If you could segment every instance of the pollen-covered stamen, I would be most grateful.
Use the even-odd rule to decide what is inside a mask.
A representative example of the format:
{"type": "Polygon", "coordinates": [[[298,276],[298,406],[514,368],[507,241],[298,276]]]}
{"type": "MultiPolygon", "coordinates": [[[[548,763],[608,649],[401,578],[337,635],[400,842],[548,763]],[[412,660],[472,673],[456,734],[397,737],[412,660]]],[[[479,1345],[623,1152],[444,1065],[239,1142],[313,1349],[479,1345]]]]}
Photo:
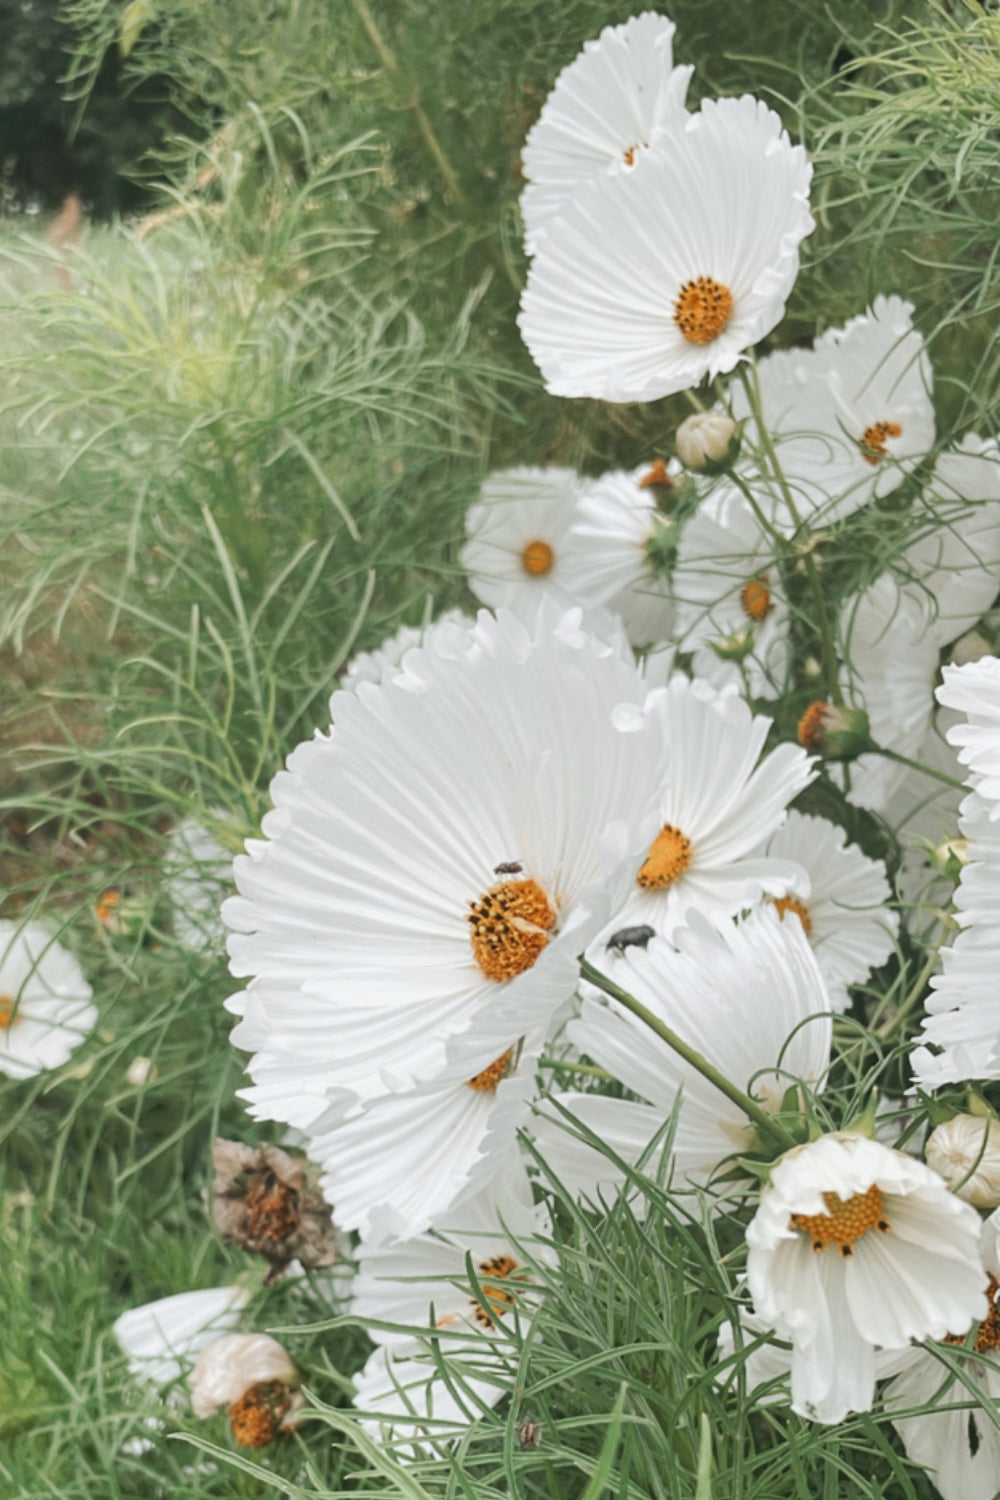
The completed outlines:
{"type": "Polygon", "coordinates": [[[21,1018],[17,1013],[17,1002],[15,998],[4,994],[0,994],[0,1032],[9,1030],[18,1023],[21,1018]]]}
{"type": "Polygon", "coordinates": [[[637,486],[641,489],[656,488],[658,487],[672,488],[674,483],[665,460],[658,458],[653,461],[649,470],[640,479],[637,486]]]}
{"type": "Polygon", "coordinates": [[[525,572],[532,576],[543,576],[549,573],[554,565],[555,555],[551,546],[543,540],[537,539],[527,544],[521,552],[521,561],[525,572]]]}
{"type": "MultiPolygon", "coordinates": [[[[631,146],[623,152],[623,159],[626,165],[630,167],[634,165],[637,153],[640,148],[639,142],[631,146]]],[[[643,141],[640,145],[644,148],[648,148],[648,142],[643,141]]]]}
{"type": "Polygon", "coordinates": [[[830,706],[827,702],[820,700],[809,705],[798,721],[797,732],[798,743],[807,750],[814,753],[819,753],[824,745],[823,732],[824,725],[830,706]]]}
{"type": "MultiPolygon", "coordinates": [[[[492,1330],[495,1326],[495,1319],[502,1316],[515,1304],[515,1292],[500,1286],[483,1286],[483,1293],[485,1305],[471,1298],[475,1320],[485,1329],[492,1330]]],[[[500,1255],[481,1262],[476,1266],[480,1279],[506,1280],[519,1270],[518,1262],[510,1255],[500,1255]]]]}
{"type": "Polygon", "coordinates": [[[766,618],[774,608],[774,601],[768,585],[769,581],[766,574],[759,574],[744,585],[740,594],[741,607],[748,618],[758,623],[766,618]]]}
{"type": "Polygon", "coordinates": [[[501,1082],[507,1077],[511,1070],[513,1055],[513,1047],[492,1062],[489,1066],[467,1081],[466,1086],[477,1092],[495,1092],[501,1082]]]}
{"type": "Polygon", "coordinates": [[[898,438],[902,435],[902,428],[900,424],[890,421],[879,421],[869,426],[861,436],[862,456],[867,463],[874,467],[887,455],[887,439],[898,438]]]}
{"type": "Polygon", "coordinates": [[[282,1421],[292,1406],[292,1397],[288,1385],[277,1379],[255,1383],[235,1402],[229,1407],[229,1416],[234,1438],[242,1446],[254,1448],[266,1447],[280,1434],[282,1421]]]}
{"type": "Polygon", "coordinates": [[[784,896],[773,899],[773,903],[783,921],[787,912],[793,912],[799,919],[806,936],[810,936],[812,929],[812,919],[808,908],[805,903],[795,896],[784,896]]]}
{"type": "MultiPolygon", "coordinates": [[[[978,1326],[973,1346],[975,1352],[995,1351],[1000,1349],[1000,1312],[996,1304],[997,1294],[1000,1289],[1000,1282],[990,1273],[986,1293],[986,1299],[988,1307],[987,1315],[978,1326]]],[[[966,1335],[947,1334],[942,1341],[951,1345],[962,1346],[966,1341],[966,1335]]]]}
{"type": "Polygon", "coordinates": [[[247,1214],[247,1226],[250,1237],[282,1245],[300,1229],[301,1219],[297,1191],[272,1172],[265,1172],[254,1177],[245,1195],[247,1214]]]}
{"type": "Polygon", "coordinates": [[[884,1234],[891,1226],[884,1213],[883,1194],[876,1183],[863,1193],[856,1193],[845,1201],[833,1192],[823,1192],[822,1197],[827,1209],[827,1213],[811,1215],[791,1214],[790,1227],[810,1235],[814,1252],[822,1252],[830,1245],[836,1245],[844,1258],[852,1256],[855,1243],[873,1227],[884,1234]]]}
{"type": "Polygon", "coordinates": [[[643,888],[649,890],[665,890],[675,883],[690,865],[693,855],[691,842],[681,831],[667,823],[655,838],[648,855],[637,875],[637,883],[643,888]]]}
{"type": "Polygon", "coordinates": [[[494,885],[477,901],[470,902],[471,943],[475,960],[486,977],[498,981],[508,980],[524,972],[533,965],[549,940],[548,934],[555,925],[556,917],[542,888],[532,879],[500,882],[494,885]]]}
{"type": "Polygon", "coordinates": [[[733,296],[726,286],[710,277],[701,276],[685,283],[681,288],[674,305],[674,321],[686,341],[698,345],[706,345],[719,336],[726,327],[733,310],[733,296]]]}

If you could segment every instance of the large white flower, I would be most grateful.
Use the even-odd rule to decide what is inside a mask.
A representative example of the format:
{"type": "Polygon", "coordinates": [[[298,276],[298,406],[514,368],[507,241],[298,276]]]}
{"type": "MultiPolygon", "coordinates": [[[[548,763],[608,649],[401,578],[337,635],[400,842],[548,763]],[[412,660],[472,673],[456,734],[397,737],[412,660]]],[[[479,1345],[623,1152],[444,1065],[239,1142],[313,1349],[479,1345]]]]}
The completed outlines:
{"type": "Polygon", "coordinates": [[[938,701],[966,715],[967,723],[954,726],[948,735],[949,742],[958,750],[959,760],[968,770],[974,786],[989,807],[989,817],[1000,818],[1000,658],[987,656],[964,666],[945,668],[943,685],[938,690],[938,701]]]}
{"type": "MultiPolygon", "coordinates": [[[[341,682],[343,688],[355,688],[361,682],[378,683],[400,671],[403,658],[409,650],[421,644],[428,626],[418,627],[403,625],[379,647],[372,651],[361,651],[351,657],[343,671],[341,682]]],[[[472,625],[473,621],[459,610],[449,610],[439,615],[436,624],[449,623],[467,627],[472,625]]]]}
{"type": "Polygon", "coordinates": [[[777,115],[751,96],[705,102],[697,114],[681,117],[654,133],[637,171],[606,177],[580,189],[546,230],[531,267],[519,317],[520,330],[552,393],[624,402],[653,400],[732,369],[742,353],[777,325],[797,273],[799,241],[814,227],[807,204],[811,170],[802,147],[792,147],[777,115]]]}
{"type": "MultiPolygon", "coordinates": [[[[782,923],[773,910],[764,907],[740,923],[712,924],[699,918],[675,935],[676,948],[654,937],[645,949],[629,947],[619,956],[606,955],[604,971],[740,1088],[752,1092],[768,1111],[779,1108],[786,1090],[798,1079],[815,1085],[827,1071],[832,1033],[829,996],[799,923],[782,923]]],[[[603,1005],[586,998],[580,1018],[567,1027],[571,1043],[647,1103],[581,1093],[556,1096],[560,1104],[628,1164],[635,1165],[679,1103],[672,1153],[675,1185],[706,1182],[724,1161],[754,1148],[754,1131],[741,1110],[630,1012],[613,1000],[603,1005]]],[[[535,1132],[542,1157],[565,1185],[594,1199],[621,1182],[620,1167],[545,1115],[535,1132]]]]}
{"type": "Polygon", "coordinates": [[[245,1288],[230,1286],[184,1292],[133,1308],[120,1315],[113,1325],[115,1336],[128,1358],[130,1373],[145,1384],[164,1386],[176,1381],[193,1366],[199,1354],[222,1334],[235,1327],[250,1295],[245,1288]]]}
{"type": "Polygon", "coordinates": [[[99,1014],[91,999],[93,993],[76,959],[52,937],[45,927],[34,922],[24,925],[0,920],[0,1072],[21,1079],[61,1066],[92,1030],[99,1014]]]}
{"type": "Polygon", "coordinates": [[[845,831],[828,820],[791,811],[785,824],[768,842],[767,854],[793,860],[802,867],[805,879],[792,884],[789,893],[775,902],[781,914],[790,919],[793,913],[801,924],[813,948],[834,1009],[845,1009],[849,1003],[848,986],[865,981],[871,969],[885,962],[892,952],[899,923],[898,915],[888,907],[892,895],[882,862],[869,859],[854,845],[847,845],[845,831]]]}
{"type": "Polygon", "coordinates": [[[778,570],[773,542],[742,494],[735,487],[724,486],[708,497],[683,529],[672,583],[677,604],[677,631],[680,649],[693,652],[694,672],[719,687],[731,683],[743,688],[744,681],[752,697],[781,697],[787,679],[789,614],[778,570]]]}
{"type": "Polygon", "coordinates": [[[467,539],[458,558],[469,575],[469,587],[487,606],[508,608],[526,620],[532,618],[547,593],[566,606],[579,602],[575,592],[575,575],[567,569],[572,549],[570,534],[587,482],[569,468],[517,468],[494,473],[484,482],[479,499],[468,510],[465,523],[467,539]]]}
{"type": "MultiPolygon", "coordinates": [[[[668,937],[692,909],[726,916],[754,903],[762,894],[782,895],[800,874],[798,865],[765,855],[764,843],[783,821],[788,803],[814,778],[811,759],[797,746],[782,744],[760,759],[771,721],[754,715],[733,689],[716,690],[708,684],[676,675],[666,689],[653,689],[647,705],[668,750],[668,767],[660,805],[662,826],[637,874],[628,900],[615,914],[613,927],[647,924],[668,937]]],[[[602,950],[596,949],[589,956],[599,964],[602,950]]]]}
{"type": "Polygon", "coordinates": [[[622,899],[649,828],[664,751],[652,725],[640,713],[645,687],[633,664],[580,627],[580,614],[544,607],[532,632],[510,615],[482,615],[470,630],[447,625],[432,629],[395,679],[332,697],[333,732],[298,747],[272,785],[275,808],[235,869],[241,895],[226,904],[232,970],[253,982],[229,1007],[244,1016],[232,1040],[256,1054],[249,1067],[255,1086],[246,1092],[255,1112],[305,1129],[344,1091],[366,1101],[444,1076],[471,1078],[490,1066],[520,1036],[545,1023],[577,986],[577,956],[622,899]],[[625,704],[635,711],[620,730],[611,719],[625,704]]]}
{"type": "Polygon", "coordinates": [[[578,190],[594,179],[633,168],[656,129],[683,108],[692,66],[673,66],[672,43],[676,27],[667,17],[647,11],[618,26],[605,27],[597,39],[586,42],[580,55],[561,72],[521,153],[523,173],[528,184],[521,199],[528,254],[532,254],[550,221],[558,216],[578,190]]]}
{"type": "Polygon", "coordinates": [[[793,1344],[792,1391],[794,1409],[821,1422],[836,1423],[850,1410],[865,1411],[871,1406],[876,1375],[875,1348],[902,1349],[912,1340],[963,1334],[980,1315],[987,1278],[979,1254],[980,1222],[975,1210],[951,1193],[939,1177],[922,1163],[860,1135],[840,1131],[788,1152],[775,1166],[748,1231],[748,1285],[758,1314],[793,1344]]]}

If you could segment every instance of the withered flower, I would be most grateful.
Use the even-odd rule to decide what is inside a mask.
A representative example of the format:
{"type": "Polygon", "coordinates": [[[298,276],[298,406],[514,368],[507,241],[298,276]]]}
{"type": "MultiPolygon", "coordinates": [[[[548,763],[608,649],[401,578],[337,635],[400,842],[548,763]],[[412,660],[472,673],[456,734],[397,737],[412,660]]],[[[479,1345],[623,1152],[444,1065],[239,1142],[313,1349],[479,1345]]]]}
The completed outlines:
{"type": "Polygon", "coordinates": [[[268,1259],[272,1263],[265,1284],[274,1284],[294,1258],[309,1270],[333,1266],[337,1257],[331,1209],[309,1178],[309,1164],[274,1145],[252,1146],[218,1137],[213,1143],[214,1174],[212,1212],[214,1228],[222,1240],[268,1259]]]}

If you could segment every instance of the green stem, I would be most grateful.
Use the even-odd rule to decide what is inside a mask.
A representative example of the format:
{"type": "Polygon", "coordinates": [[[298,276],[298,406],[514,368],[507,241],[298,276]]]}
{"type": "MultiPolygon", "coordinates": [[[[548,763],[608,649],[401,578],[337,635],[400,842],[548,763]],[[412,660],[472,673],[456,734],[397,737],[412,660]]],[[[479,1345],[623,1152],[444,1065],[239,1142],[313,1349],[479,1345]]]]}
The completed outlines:
{"type": "Polygon", "coordinates": [[[935,769],[896,751],[873,744],[869,748],[868,753],[875,753],[907,767],[920,772],[948,786],[962,790],[968,790],[966,783],[942,771],[935,769]]]}
{"type": "Polygon", "coordinates": [[[573,1062],[542,1056],[539,1060],[539,1066],[567,1072],[575,1073],[606,1080],[612,1079],[613,1075],[605,1069],[594,1065],[577,1062],[573,1062]]]}
{"type": "Polygon", "coordinates": [[[729,1099],[750,1119],[764,1138],[768,1139],[783,1152],[789,1150],[797,1144],[793,1137],[770,1115],[748,1095],[731,1083],[702,1054],[692,1047],[636,998],[609,979],[582,956],[579,961],[581,975],[632,1013],[683,1059],[729,1099]]]}
{"type": "Polygon", "coordinates": [[[878,1041],[885,1042],[909,1015],[921,999],[927,984],[937,964],[939,955],[947,934],[947,923],[942,921],[942,930],[940,938],[931,950],[917,978],[895,1011],[882,1025],[875,1028],[874,1035],[878,1041]]]}

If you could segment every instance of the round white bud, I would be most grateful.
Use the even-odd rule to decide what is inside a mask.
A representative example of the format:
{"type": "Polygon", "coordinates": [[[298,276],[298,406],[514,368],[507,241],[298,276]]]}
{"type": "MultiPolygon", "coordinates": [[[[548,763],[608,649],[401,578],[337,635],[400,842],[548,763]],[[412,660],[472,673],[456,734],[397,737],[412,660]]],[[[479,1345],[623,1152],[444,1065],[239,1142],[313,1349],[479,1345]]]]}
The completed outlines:
{"type": "Polygon", "coordinates": [[[961,1114],[940,1125],[932,1132],[925,1145],[925,1158],[928,1165],[942,1177],[959,1197],[976,1206],[993,1207],[1000,1205],[1000,1119],[961,1114]]]}

